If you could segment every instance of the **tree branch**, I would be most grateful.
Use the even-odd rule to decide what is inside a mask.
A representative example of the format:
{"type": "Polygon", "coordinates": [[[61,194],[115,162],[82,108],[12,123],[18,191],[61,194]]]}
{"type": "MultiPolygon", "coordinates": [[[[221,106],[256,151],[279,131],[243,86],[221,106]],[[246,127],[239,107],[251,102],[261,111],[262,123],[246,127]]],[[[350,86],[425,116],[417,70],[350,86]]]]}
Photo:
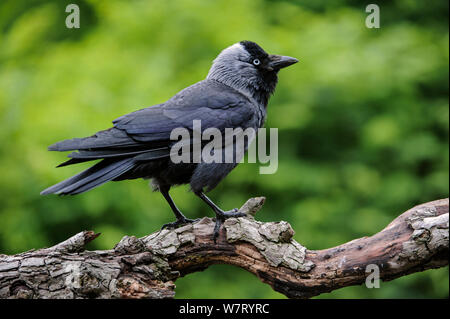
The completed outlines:
{"type": "Polygon", "coordinates": [[[257,222],[253,216],[262,207],[265,198],[251,198],[240,210],[248,217],[227,219],[215,244],[212,238],[214,223],[212,218],[204,218],[198,222],[173,230],[165,230],[140,238],[125,236],[113,249],[104,251],[85,251],[84,246],[99,235],[89,231],[84,231],[53,247],[30,251],[11,256],[0,255],[0,298],[173,298],[175,294],[174,281],[181,276],[204,269],[210,265],[218,263],[236,265],[252,273],[275,290],[291,298],[307,298],[347,286],[364,283],[368,274],[366,270],[368,265],[377,265],[381,280],[391,280],[411,273],[448,265],[449,253],[449,199],[443,199],[416,206],[399,216],[380,232],[370,237],[363,237],[330,249],[320,250],[308,250],[293,239],[294,231],[287,222],[257,222]]]}

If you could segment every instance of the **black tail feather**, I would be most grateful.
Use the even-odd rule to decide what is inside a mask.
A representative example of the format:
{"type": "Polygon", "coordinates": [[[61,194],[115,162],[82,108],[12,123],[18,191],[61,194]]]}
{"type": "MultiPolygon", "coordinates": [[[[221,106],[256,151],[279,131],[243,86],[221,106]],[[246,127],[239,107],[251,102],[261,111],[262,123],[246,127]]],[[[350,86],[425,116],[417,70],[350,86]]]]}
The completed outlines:
{"type": "Polygon", "coordinates": [[[128,159],[116,160],[104,160],[98,163],[84,171],[59,183],[48,188],[41,192],[41,195],[51,194],[52,193],[62,195],[72,195],[79,194],[94,188],[119,176],[132,168],[135,162],[133,158],[126,158],[128,159]]]}

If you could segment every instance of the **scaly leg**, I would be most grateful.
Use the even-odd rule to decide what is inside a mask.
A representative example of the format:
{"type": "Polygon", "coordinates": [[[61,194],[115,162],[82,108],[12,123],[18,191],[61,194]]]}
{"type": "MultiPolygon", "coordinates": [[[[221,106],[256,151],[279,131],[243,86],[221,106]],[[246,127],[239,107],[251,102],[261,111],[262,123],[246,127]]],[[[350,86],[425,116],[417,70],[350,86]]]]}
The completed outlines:
{"type": "Polygon", "coordinates": [[[190,219],[185,217],[178,208],[169,194],[169,187],[161,187],[160,190],[161,193],[164,197],[170,206],[176,218],[176,221],[170,223],[164,224],[161,228],[161,230],[167,228],[172,229],[186,224],[195,222],[199,220],[200,219],[190,219]]]}

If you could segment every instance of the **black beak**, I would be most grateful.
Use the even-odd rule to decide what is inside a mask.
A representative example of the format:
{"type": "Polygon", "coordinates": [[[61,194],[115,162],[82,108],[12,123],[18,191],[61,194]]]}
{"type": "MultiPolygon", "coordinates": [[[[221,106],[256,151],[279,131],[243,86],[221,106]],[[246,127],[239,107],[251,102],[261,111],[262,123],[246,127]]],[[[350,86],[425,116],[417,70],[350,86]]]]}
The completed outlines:
{"type": "Polygon", "coordinates": [[[295,58],[287,56],[274,55],[270,55],[269,58],[270,60],[269,65],[269,69],[276,70],[287,67],[298,62],[299,61],[295,58]]]}

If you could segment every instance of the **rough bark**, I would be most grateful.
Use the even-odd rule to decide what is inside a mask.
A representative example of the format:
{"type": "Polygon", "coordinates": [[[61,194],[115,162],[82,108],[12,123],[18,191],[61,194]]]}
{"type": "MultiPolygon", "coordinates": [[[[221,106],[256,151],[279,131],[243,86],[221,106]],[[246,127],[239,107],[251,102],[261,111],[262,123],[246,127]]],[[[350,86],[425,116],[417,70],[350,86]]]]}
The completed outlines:
{"type": "Polygon", "coordinates": [[[212,238],[214,223],[212,218],[203,218],[198,222],[173,230],[165,230],[140,238],[125,236],[113,249],[104,251],[85,251],[84,246],[99,235],[91,231],[84,231],[53,247],[30,251],[11,256],[0,255],[0,298],[173,298],[175,294],[174,281],[181,276],[204,269],[210,265],[218,263],[236,265],[252,273],[275,290],[291,298],[308,298],[343,287],[364,283],[367,276],[366,269],[368,265],[377,265],[381,280],[389,280],[415,272],[448,265],[449,253],[449,199],[434,201],[417,206],[400,215],[380,232],[370,237],[363,237],[333,248],[322,250],[308,250],[293,239],[294,231],[287,222],[257,222],[253,215],[262,207],[265,198],[251,198],[240,210],[246,217],[227,219],[215,244],[212,238]]]}

